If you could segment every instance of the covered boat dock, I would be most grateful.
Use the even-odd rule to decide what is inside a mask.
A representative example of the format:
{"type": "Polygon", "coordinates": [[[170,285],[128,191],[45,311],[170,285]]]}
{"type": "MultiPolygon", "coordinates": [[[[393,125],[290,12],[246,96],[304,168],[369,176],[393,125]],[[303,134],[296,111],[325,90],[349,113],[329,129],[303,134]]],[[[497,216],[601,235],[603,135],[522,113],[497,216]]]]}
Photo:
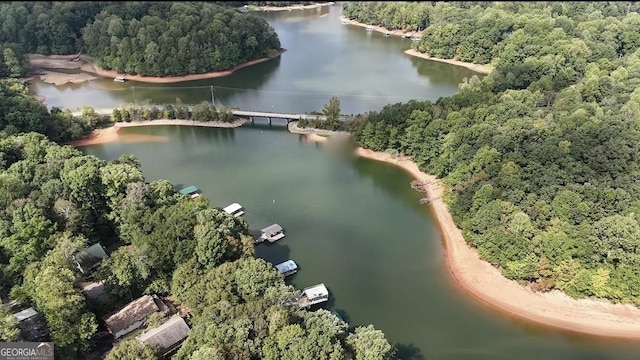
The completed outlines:
{"type": "Polygon", "coordinates": [[[287,276],[294,274],[298,271],[298,267],[296,263],[292,260],[288,260],[284,262],[276,265],[275,264],[276,269],[282,274],[286,277],[287,276]]]}
{"type": "Polygon", "coordinates": [[[223,211],[235,217],[238,217],[244,214],[244,208],[238,203],[233,203],[223,208],[223,211]]]}
{"type": "Polygon", "coordinates": [[[179,190],[179,193],[183,195],[187,195],[193,198],[200,196],[200,190],[195,186],[190,186],[179,190]]]}
{"type": "Polygon", "coordinates": [[[270,242],[274,242],[281,239],[285,237],[284,231],[282,227],[278,224],[273,224],[261,230],[262,233],[261,237],[261,241],[262,241],[266,240],[270,242]]]}

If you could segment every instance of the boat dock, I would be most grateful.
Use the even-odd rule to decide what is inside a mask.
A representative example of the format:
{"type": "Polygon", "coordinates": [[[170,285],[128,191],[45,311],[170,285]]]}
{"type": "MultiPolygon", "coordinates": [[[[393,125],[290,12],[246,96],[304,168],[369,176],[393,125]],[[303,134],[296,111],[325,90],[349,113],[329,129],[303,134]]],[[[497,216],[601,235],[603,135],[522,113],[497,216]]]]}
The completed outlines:
{"type": "Polygon", "coordinates": [[[244,214],[244,209],[241,204],[235,203],[233,203],[223,208],[223,211],[235,217],[238,217],[244,214]]]}
{"type": "Polygon", "coordinates": [[[266,240],[272,243],[285,237],[284,231],[282,227],[278,224],[273,224],[261,230],[262,234],[260,237],[259,243],[266,240]]]}
{"type": "Polygon", "coordinates": [[[307,307],[324,302],[328,301],[329,297],[329,291],[323,283],[309,287],[304,288],[301,296],[298,303],[302,307],[307,307]]]}
{"type": "Polygon", "coordinates": [[[288,260],[284,262],[276,265],[275,266],[276,268],[284,277],[295,274],[298,270],[298,267],[296,263],[292,260],[288,260]]]}
{"type": "Polygon", "coordinates": [[[179,190],[179,193],[183,195],[187,195],[191,198],[195,198],[200,196],[201,194],[199,189],[195,186],[190,186],[179,190]]]}

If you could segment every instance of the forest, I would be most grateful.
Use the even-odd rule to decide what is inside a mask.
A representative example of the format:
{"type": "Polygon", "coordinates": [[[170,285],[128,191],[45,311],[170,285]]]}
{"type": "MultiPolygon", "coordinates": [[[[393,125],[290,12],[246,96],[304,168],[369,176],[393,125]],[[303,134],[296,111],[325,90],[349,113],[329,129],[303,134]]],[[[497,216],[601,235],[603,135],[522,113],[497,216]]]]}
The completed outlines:
{"type": "MultiPolygon", "coordinates": [[[[265,20],[250,14],[244,14],[233,8],[202,2],[8,2],[0,4],[0,43],[9,48],[17,55],[35,53],[46,55],[85,53],[95,58],[97,65],[105,69],[124,73],[151,76],[176,76],[226,70],[248,61],[272,55],[280,50],[280,42],[276,33],[265,20]]],[[[4,66],[0,65],[0,72],[8,72],[6,50],[0,48],[3,52],[4,66]]]]}
{"type": "MultiPolygon", "coordinates": [[[[371,112],[354,133],[359,144],[372,149],[410,155],[424,171],[441,177],[446,190],[445,201],[468,243],[477,248],[482,258],[499,267],[504,275],[540,291],[559,289],[576,298],[593,296],[640,306],[640,168],[640,36],[636,30],[640,19],[637,4],[630,2],[606,3],[498,3],[484,4],[465,3],[437,3],[429,9],[428,26],[419,46],[448,47],[473,59],[489,57],[498,67],[482,79],[476,76],[464,81],[455,95],[435,101],[413,101],[388,105],[378,112],[371,112]],[[494,38],[479,39],[469,46],[452,46],[450,41],[463,41],[467,36],[449,36],[446,44],[432,34],[444,34],[443,27],[459,29],[465,34],[495,34],[494,38]],[[497,28],[481,28],[491,23],[497,28]]],[[[383,9],[384,5],[359,4],[360,8],[383,9]]]]}

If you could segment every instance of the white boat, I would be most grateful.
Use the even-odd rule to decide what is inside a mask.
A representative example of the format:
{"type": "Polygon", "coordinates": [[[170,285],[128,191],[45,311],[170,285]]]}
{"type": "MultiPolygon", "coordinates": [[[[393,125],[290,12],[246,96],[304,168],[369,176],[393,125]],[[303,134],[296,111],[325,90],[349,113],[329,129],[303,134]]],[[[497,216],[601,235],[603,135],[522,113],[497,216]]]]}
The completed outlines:
{"type": "Polygon", "coordinates": [[[261,230],[261,233],[260,242],[266,240],[270,242],[274,242],[281,239],[285,237],[284,231],[282,227],[278,224],[273,224],[261,230]]]}
{"type": "Polygon", "coordinates": [[[306,307],[320,303],[328,301],[329,297],[329,292],[323,283],[309,287],[304,288],[301,296],[298,303],[302,307],[306,307]]]}
{"type": "Polygon", "coordinates": [[[298,267],[296,263],[292,260],[288,260],[284,262],[276,265],[275,264],[276,269],[285,277],[296,273],[298,271],[298,267]]]}
{"type": "Polygon", "coordinates": [[[373,31],[374,27],[373,29],[373,26],[367,26],[366,30],[369,31],[373,31]]]}
{"type": "Polygon", "coordinates": [[[223,208],[223,212],[224,211],[229,214],[235,216],[233,217],[238,217],[244,214],[244,209],[240,204],[236,203],[233,203],[223,208]]]}
{"type": "Polygon", "coordinates": [[[115,82],[125,82],[125,76],[127,75],[122,74],[124,75],[119,75],[116,77],[114,79],[115,82]]]}

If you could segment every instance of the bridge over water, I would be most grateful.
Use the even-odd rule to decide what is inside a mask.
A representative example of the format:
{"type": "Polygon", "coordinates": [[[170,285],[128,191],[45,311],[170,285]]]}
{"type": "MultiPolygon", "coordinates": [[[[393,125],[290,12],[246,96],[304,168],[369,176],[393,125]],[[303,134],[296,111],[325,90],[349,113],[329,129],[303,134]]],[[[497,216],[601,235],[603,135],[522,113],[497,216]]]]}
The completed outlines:
{"type": "MultiPolygon", "coordinates": [[[[254,118],[265,118],[269,120],[269,124],[271,124],[272,119],[285,119],[288,123],[292,121],[303,120],[315,120],[326,121],[327,117],[323,115],[292,113],[271,112],[261,111],[255,111],[235,109],[229,109],[233,115],[237,117],[248,118],[253,124],[254,118]]],[[[98,114],[103,115],[112,115],[114,108],[98,108],[93,110],[98,114]]],[[[350,116],[341,116],[337,119],[342,122],[352,119],[350,116]]],[[[80,110],[71,112],[75,116],[80,116],[83,112],[80,110]]],[[[188,107],[191,112],[192,107],[188,107]]],[[[144,106],[137,108],[145,108],[144,106]]],[[[152,105],[147,108],[153,107],[152,105]]]]}

